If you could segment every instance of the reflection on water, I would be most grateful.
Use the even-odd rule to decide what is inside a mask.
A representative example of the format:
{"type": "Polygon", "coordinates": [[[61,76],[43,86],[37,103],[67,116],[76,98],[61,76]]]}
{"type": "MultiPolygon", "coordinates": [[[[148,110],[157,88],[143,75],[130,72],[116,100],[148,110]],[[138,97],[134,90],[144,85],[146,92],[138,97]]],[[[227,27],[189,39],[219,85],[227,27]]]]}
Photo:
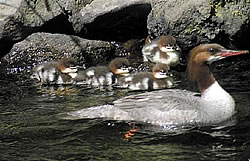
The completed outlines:
{"type": "Polygon", "coordinates": [[[83,87],[68,87],[64,89],[55,90],[55,88],[41,87],[31,87],[26,83],[16,84],[15,79],[3,80],[0,83],[0,88],[5,90],[6,82],[13,83],[13,89],[2,93],[0,105],[0,116],[1,120],[0,127],[0,160],[130,160],[183,160],[187,161],[200,160],[224,160],[247,161],[250,156],[250,92],[242,89],[238,92],[234,89],[231,93],[235,99],[237,105],[236,108],[238,112],[233,119],[225,123],[218,125],[203,127],[190,127],[186,129],[171,130],[136,122],[110,121],[99,119],[66,120],[61,117],[63,113],[80,109],[86,107],[110,103],[114,100],[128,94],[126,91],[120,90],[101,91],[90,89],[83,87]],[[124,138],[127,132],[136,127],[138,130],[128,139],[124,138]]]}

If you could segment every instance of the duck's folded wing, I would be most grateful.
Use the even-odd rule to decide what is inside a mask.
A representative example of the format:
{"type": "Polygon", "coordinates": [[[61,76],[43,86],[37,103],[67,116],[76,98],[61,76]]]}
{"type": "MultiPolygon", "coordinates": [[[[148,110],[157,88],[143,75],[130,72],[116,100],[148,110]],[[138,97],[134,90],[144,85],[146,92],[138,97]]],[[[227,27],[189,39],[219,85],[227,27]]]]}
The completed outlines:
{"type": "Polygon", "coordinates": [[[199,101],[199,97],[196,97],[197,93],[181,90],[173,89],[175,90],[169,89],[165,89],[167,90],[162,90],[150,92],[143,93],[135,95],[128,96],[114,101],[114,106],[117,108],[125,110],[133,110],[139,108],[155,108],[161,111],[166,111],[174,109],[183,110],[187,110],[196,109],[199,101]]]}
{"type": "Polygon", "coordinates": [[[200,114],[198,107],[199,101],[199,97],[195,97],[195,93],[179,90],[160,90],[162,91],[157,91],[140,94],[126,97],[120,99],[114,102],[114,108],[118,109],[121,111],[126,112],[128,118],[132,118],[132,120],[136,120],[149,123],[161,125],[172,124],[179,124],[179,125],[188,123],[199,122],[198,118],[200,114]]]}

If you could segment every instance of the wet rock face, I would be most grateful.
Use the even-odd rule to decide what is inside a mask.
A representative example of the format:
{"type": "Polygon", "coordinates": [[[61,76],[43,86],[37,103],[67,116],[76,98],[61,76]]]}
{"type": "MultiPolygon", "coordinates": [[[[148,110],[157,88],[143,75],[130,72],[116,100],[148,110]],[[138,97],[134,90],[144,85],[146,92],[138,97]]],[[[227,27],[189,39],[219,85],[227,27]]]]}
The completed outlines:
{"type": "Polygon", "coordinates": [[[6,55],[14,44],[21,41],[33,33],[37,32],[60,33],[70,35],[74,35],[89,39],[100,40],[107,40],[111,41],[118,40],[124,41],[136,37],[143,37],[147,35],[146,23],[147,17],[151,9],[150,4],[150,0],[134,0],[130,1],[116,0],[60,0],[56,1],[52,0],[20,0],[12,1],[0,0],[0,56],[6,55]]]}
{"type": "Polygon", "coordinates": [[[249,29],[247,30],[249,23],[250,9],[249,11],[250,2],[244,1],[228,1],[202,0],[198,1],[194,0],[181,0],[177,1],[173,0],[166,1],[156,1],[152,3],[152,10],[148,17],[148,26],[149,33],[151,37],[155,37],[166,33],[176,36],[179,43],[184,49],[188,50],[198,44],[212,42],[216,42],[222,45],[227,46],[234,48],[244,47],[249,49],[249,44],[243,44],[238,42],[241,40],[246,40],[249,35],[249,29]]]}
{"type": "MultiPolygon", "coordinates": [[[[30,1],[24,0],[6,1],[2,0],[0,11],[0,16],[1,14],[0,21],[1,26],[0,29],[0,42],[6,44],[6,45],[10,43],[13,44],[23,39],[29,35],[39,30],[42,30],[42,27],[46,25],[49,21],[63,15],[63,11],[59,5],[53,1],[49,0],[38,0],[30,1]]],[[[5,52],[9,49],[8,46],[1,46],[0,49],[1,53],[5,52]]]]}
{"type": "Polygon", "coordinates": [[[81,37],[59,34],[39,33],[35,33],[28,37],[24,40],[14,45],[10,52],[1,59],[12,67],[19,68],[23,68],[37,64],[47,61],[57,60],[63,57],[70,57],[68,56],[74,57],[77,61],[79,65],[85,65],[89,66],[93,64],[103,64],[107,63],[109,57],[112,56],[113,50],[113,46],[109,42],[93,40],[89,40],[80,38],[81,37]]]}
{"type": "MultiPolygon", "coordinates": [[[[250,32],[249,28],[250,24],[250,2],[245,0],[233,1],[219,0],[166,0],[162,1],[150,0],[131,0],[127,1],[121,0],[31,0],[16,0],[14,1],[0,0],[0,57],[6,55],[5,58],[12,65],[15,63],[22,64],[20,60],[28,62],[23,56],[33,54],[32,59],[40,55],[51,55],[48,59],[53,59],[53,54],[56,59],[58,54],[70,53],[79,58],[79,61],[93,64],[107,60],[112,49],[104,47],[107,42],[94,44],[90,43],[87,47],[92,49],[84,51],[85,45],[78,50],[77,42],[82,42],[81,38],[94,40],[115,41],[125,42],[132,39],[144,40],[148,33],[153,38],[160,35],[170,34],[176,37],[178,43],[185,53],[200,43],[216,42],[228,48],[250,49],[250,32]],[[60,33],[60,35],[46,36],[45,32],[48,33],[60,33]],[[83,57],[81,53],[87,53],[83,57]],[[19,45],[23,43],[23,48],[19,45]],[[29,36],[34,33],[38,33],[31,36],[29,36]]],[[[136,48],[141,48],[141,43],[136,43],[138,44],[136,48]]],[[[40,62],[45,59],[35,58],[40,62]]],[[[132,47],[127,50],[132,53],[132,47]]],[[[141,57],[140,49],[138,51],[141,57]]],[[[120,55],[116,53],[113,55],[120,55]]]]}
{"type": "Polygon", "coordinates": [[[212,21],[220,27],[220,31],[218,34],[218,42],[223,44],[227,44],[232,47],[239,48],[245,48],[249,50],[250,48],[250,40],[249,42],[250,32],[249,28],[250,22],[250,1],[243,1],[245,0],[237,1],[225,2],[223,1],[217,2],[214,0],[211,5],[213,14],[212,21]],[[224,40],[223,37],[227,37],[224,40]]]}
{"type": "Polygon", "coordinates": [[[149,34],[153,37],[168,33],[168,34],[173,35],[177,38],[178,42],[181,46],[190,47],[201,42],[198,41],[209,42],[208,38],[201,39],[198,29],[198,24],[202,23],[202,21],[206,21],[209,17],[210,11],[210,6],[209,1],[205,0],[198,1],[194,0],[183,0],[177,1],[172,0],[166,1],[156,2],[152,4],[152,10],[148,18],[148,26],[149,34]]]}
{"type": "Polygon", "coordinates": [[[64,11],[59,4],[52,0],[33,0],[29,1],[25,0],[20,0],[10,1],[0,0],[4,2],[2,2],[0,8],[0,42],[2,45],[0,47],[1,56],[9,51],[14,43],[18,42],[22,40],[31,34],[38,31],[44,31],[53,32],[53,31],[57,32],[61,32],[72,33],[73,29],[70,29],[70,26],[63,22],[67,22],[67,17],[64,13],[64,11]],[[54,29],[57,28],[57,30],[54,29]]]}

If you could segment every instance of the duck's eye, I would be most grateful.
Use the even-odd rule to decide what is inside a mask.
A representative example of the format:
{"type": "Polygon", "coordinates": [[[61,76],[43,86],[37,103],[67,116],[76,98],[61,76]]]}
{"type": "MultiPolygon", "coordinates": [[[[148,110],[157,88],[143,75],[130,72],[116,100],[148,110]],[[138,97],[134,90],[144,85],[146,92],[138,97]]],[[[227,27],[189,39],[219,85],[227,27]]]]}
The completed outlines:
{"type": "Polygon", "coordinates": [[[161,75],[162,74],[167,73],[163,70],[160,70],[161,75]]]}
{"type": "Polygon", "coordinates": [[[66,64],[65,62],[65,67],[67,67],[67,68],[76,66],[77,65],[73,62],[67,62],[66,64]]]}
{"type": "Polygon", "coordinates": [[[172,46],[170,44],[166,44],[165,46],[166,48],[170,48],[172,46]]]}
{"type": "Polygon", "coordinates": [[[218,50],[214,48],[209,48],[209,52],[212,54],[214,54],[218,52],[218,50]]]}
{"type": "Polygon", "coordinates": [[[120,69],[127,69],[129,67],[124,65],[120,67],[122,68],[120,69]]]}

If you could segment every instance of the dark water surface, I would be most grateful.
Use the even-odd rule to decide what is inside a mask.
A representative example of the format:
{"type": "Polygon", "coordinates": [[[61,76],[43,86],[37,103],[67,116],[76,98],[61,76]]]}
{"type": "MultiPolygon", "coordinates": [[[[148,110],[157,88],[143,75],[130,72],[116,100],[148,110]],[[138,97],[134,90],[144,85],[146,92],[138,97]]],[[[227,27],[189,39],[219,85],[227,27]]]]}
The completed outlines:
{"type": "Polygon", "coordinates": [[[0,160],[94,160],[115,160],[133,161],[138,160],[165,160],[178,161],[182,160],[189,161],[199,160],[230,161],[246,161],[250,160],[250,92],[246,86],[239,90],[238,86],[239,82],[231,82],[237,85],[228,87],[227,88],[236,101],[236,108],[238,112],[232,119],[219,125],[200,127],[191,127],[184,129],[168,129],[141,123],[110,121],[99,119],[90,119],[70,120],[64,119],[64,113],[80,109],[91,106],[109,103],[127,93],[121,90],[103,91],[88,89],[81,87],[68,87],[67,92],[63,91],[59,92],[47,87],[37,87],[31,88],[32,85],[13,78],[6,78],[2,77],[0,83],[1,94],[0,111],[0,116],[1,120],[0,127],[0,160]],[[125,138],[125,134],[130,130],[135,128],[138,130],[129,139],[125,138]],[[20,85],[15,81],[19,81],[20,85]]]}

